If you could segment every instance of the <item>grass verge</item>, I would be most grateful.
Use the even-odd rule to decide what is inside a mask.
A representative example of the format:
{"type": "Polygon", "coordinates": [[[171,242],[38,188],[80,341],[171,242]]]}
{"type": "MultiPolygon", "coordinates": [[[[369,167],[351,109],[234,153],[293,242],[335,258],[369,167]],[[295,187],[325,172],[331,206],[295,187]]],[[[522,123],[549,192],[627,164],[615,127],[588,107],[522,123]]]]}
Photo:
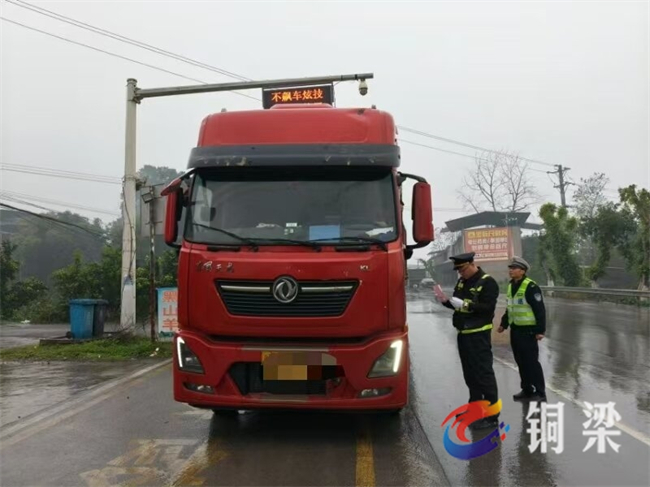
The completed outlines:
{"type": "Polygon", "coordinates": [[[134,359],[156,358],[163,359],[172,357],[172,342],[151,342],[150,338],[141,337],[121,336],[102,339],[76,344],[48,344],[10,348],[0,350],[0,360],[5,361],[115,361],[134,359]]]}

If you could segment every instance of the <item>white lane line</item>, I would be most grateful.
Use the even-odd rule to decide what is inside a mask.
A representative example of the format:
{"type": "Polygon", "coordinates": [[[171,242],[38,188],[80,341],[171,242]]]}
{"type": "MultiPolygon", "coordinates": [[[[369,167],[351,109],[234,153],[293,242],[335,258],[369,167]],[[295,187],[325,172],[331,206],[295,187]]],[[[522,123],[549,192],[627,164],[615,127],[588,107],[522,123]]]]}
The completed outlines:
{"type": "Polygon", "coordinates": [[[0,430],[0,449],[15,443],[56,424],[64,419],[89,408],[109,397],[113,390],[138,378],[150,372],[170,364],[173,359],[166,359],[164,361],[137,371],[125,377],[111,381],[75,398],[43,411],[16,424],[0,430]]]}
{"type": "MultiPolygon", "coordinates": [[[[629,435],[650,447],[650,436],[636,430],[618,421],[615,426],[629,435]]],[[[583,409],[585,403],[578,400],[570,394],[547,384],[547,388],[561,397],[583,409]]],[[[498,357],[494,356],[494,360],[507,367],[518,372],[517,366],[511,362],[502,359],[498,357]]]]}

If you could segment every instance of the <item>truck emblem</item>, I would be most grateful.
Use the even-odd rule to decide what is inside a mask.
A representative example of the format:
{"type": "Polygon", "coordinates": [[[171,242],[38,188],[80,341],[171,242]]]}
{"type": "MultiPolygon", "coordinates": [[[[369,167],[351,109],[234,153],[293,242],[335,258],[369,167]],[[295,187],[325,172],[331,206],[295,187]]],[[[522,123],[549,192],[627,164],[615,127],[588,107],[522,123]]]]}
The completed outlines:
{"type": "Polygon", "coordinates": [[[281,277],[276,280],[273,285],[272,292],[274,297],[278,302],[286,304],[290,303],[295,300],[298,294],[298,283],[293,278],[287,277],[281,277]]]}
{"type": "Polygon", "coordinates": [[[210,272],[212,269],[212,261],[205,261],[207,262],[202,261],[198,261],[196,265],[196,270],[199,272],[210,272]]]}

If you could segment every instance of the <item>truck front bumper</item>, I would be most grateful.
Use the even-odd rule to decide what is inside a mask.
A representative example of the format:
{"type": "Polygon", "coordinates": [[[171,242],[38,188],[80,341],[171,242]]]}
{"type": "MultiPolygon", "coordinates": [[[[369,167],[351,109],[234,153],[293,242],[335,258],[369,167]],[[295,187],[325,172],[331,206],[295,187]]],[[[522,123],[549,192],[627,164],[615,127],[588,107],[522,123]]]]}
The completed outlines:
{"type": "Polygon", "coordinates": [[[174,400],[199,407],[247,409],[276,408],[358,410],[400,409],[408,402],[409,361],[407,332],[388,333],[379,335],[361,343],[302,345],[266,345],[262,343],[244,344],[229,340],[217,340],[194,332],[180,331],[174,338],[174,400]]]}

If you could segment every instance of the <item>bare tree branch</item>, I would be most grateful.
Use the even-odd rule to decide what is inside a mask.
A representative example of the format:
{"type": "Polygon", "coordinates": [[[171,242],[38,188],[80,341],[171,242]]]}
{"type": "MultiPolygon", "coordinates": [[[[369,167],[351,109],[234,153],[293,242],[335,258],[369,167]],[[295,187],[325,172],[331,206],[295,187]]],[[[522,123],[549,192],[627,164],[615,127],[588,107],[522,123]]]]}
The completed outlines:
{"type": "Polygon", "coordinates": [[[528,166],[522,162],[519,156],[503,151],[486,153],[476,157],[474,171],[463,179],[464,187],[458,191],[459,197],[463,202],[465,207],[470,207],[478,214],[484,204],[493,211],[519,212],[528,208],[537,201],[538,195],[533,184],[530,182],[528,166]]]}
{"type": "Polygon", "coordinates": [[[528,172],[528,165],[522,162],[518,155],[513,155],[507,154],[504,158],[504,165],[502,173],[504,190],[504,195],[502,211],[518,212],[527,209],[530,205],[534,203],[539,196],[535,188],[530,182],[528,172]]]}

